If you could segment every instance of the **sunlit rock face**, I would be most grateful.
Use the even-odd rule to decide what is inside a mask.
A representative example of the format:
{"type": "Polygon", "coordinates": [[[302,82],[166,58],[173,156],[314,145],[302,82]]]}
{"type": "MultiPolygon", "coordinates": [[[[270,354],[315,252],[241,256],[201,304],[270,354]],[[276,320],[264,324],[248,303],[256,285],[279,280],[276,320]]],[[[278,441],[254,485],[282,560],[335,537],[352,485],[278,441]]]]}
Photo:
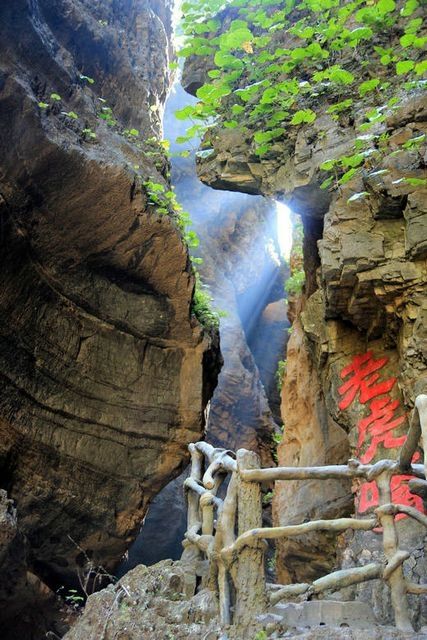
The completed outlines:
{"type": "MultiPolygon", "coordinates": [[[[349,447],[347,433],[327,412],[317,369],[312,362],[301,323],[297,316],[293,324],[292,334],[287,346],[285,386],[282,403],[282,413],[286,416],[284,440],[279,449],[279,463],[283,466],[308,466],[316,464],[345,464],[349,457],[349,447]]],[[[276,522],[299,524],[307,519],[332,518],[345,514],[350,515],[353,509],[353,499],[350,482],[331,480],[320,482],[314,480],[307,482],[292,481],[280,484],[276,489],[273,507],[273,515],[276,522]]],[[[335,538],[319,533],[296,540],[291,538],[280,544],[277,562],[277,576],[280,583],[311,581],[332,570],[335,562],[335,538]]]]}
{"type": "MultiPolygon", "coordinates": [[[[73,627],[65,636],[63,640],[119,640],[150,640],[154,637],[164,640],[214,640],[223,634],[218,618],[218,603],[213,592],[207,589],[202,589],[190,599],[182,599],[187,568],[185,564],[165,560],[152,567],[139,566],[125,576],[116,587],[112,585],[90,597],[83,613],[73,627]]],[[[377,626],[369,621],[359,621],[360,626],[364,622],[366,628],[353,628],[333,626],[328,624],[289,628],[288,619],[281,624],[276,622],[273,638],[280,640],[295,638],[302,640],[383,640],[426,640],[427,634],[401,632],[394,628],[377,626]]],[[[263,632],[231,627],[228,636],[235,639],[262,637],[263,632]]]]}
{"type": "MultiPolygon", "coordinates": [[[[311,465],[342,462],[350,455],[394,458],[408,428],[406,413],[412,408],[415,396],[427,390],[426,333],[427,254],[426,247],[426,188],[406,181],[406,177],[425,179],[425,141],[417,148],[401,148],[405,142],[426,132],[427,106],[425,96],[415,91],[401,94],[397,105],[377,131],[387,131],[390,153],[380,163],[385,172],[375,173],[375,166],[352,179],[337,192],[319,189],[326,175],[318,170],[320,162],[350,153],[365,109],[354,99],[352,118],[343,116],[334,121],[326,112],[329,105],[325,97],[324,110],[310,126],[289,127],[283,140],[276,141],[261,159],[254,154],[253,133],[219,128],[208,134],[211,153],[199,158],[196,166],[201,180],[212,187],[267,195],[284,200],[302,216],[305,231],[304,258],[306,286],[302,296],[290,306],[295,324],[288,346],[288,365],[283,387],[282,406],[284,437],[278,453],[280,465],[311,465]],[[349,405],[344,401],[342,387],[351,377],[356,355],[375,368],[380,386],[370,398],[360,398],[360,388],[349,405]],[[360,422],[372,412],[371,400],[378,398],[395,406],[390,417],[398,421],[391,438],[373,442],[371,432],[364,433],[360,422]],[[366,192],[362,198],[350,200],[353,194],[366,192]]],[[[368,514],[375,506],[375,497],[355,487],[353,496],[350,487],[302,483],[277,483],[274,503],[276,523],[302,522],[314,516],[346,515],[358,510],[368,514]]],[[[312,579],[343,563],[358,562],[360,557],[376,557],[377,546],[373,536],[348,541],[309,539],[279,543],[278,574],[283,581],[312,579]]],[[[417,580],[425,571],[420,530],[403,520],[399,525],[402,538],[409,547],[420,549],[413,567],[407,569],[417,580]]],[[[388,619],[389,602],[379,587],[366,584],[361,597],[371,599],[381,619],[388,619]]],[[[191,59],[185,77],[192,91],[204,80],[201,57],[191,59]]],[[[399,499],[422,508],[422,504],[409,494],[402,479],[399,499]]],[[[424,615],[413,601],[414,620],[424,615]]],[[[354,69],[354,60],[341,60],[342,66],[354,69]]]]}
{"type": "MultiPolygon", "coordinates": [[[[234,450],[245,447],[259,452],[265,464],[271,464],[272,433],[280,422],[280,398],[276,377],[277,363],[282,357],[288,335],[284,286],[285,275],[283,262],[278,255],[276,208],[273,202],[260,197],[215,191],[203,185],[195,174],[194,156],[187,158],[172,158],[172,181],[180,202],[190,214],[201,242],[196,252],[204,262],[198,267],[216,308],[223,314],[220,321],[221,347],[224,362],[210,406],[206,438],[213,445],[234,450]]],[[[182,551],[181,543],[186,526],[186,511],[182,486],[183,478],[179,478],[163,490],[151,506],[140,536],[130,552],[130,562],[126,567],[142,562],[150,564],[167,557],[179,558],[182,551]]],[[[193,99],[176,84],[167,103],[165,117],[165,133],[171,140],[173,152],[183,149],[173,141],[189,123],[180,123],[173,114],[193,99]]]]}
{"type": "Polygon", "coordinates": [[[187,443],[202,437],[205,406],[215,385],[219,366],[218,346],[190,312],[194,281],[186,249],[172,218],[155,214],[141,185],[147,179],[167,185],[167,162],[155,142],[160,136],[161,107],[169,88],[170,2],[135,0],[120,2],[19,0],[1,4],[0,81],[1,197],[0,268],[0,482],[17,505],[20,530],[28,539],[28,568],[54,587],[75,582],[77,567],[85,564],[82,548],[95,565],[111,568],[132,541],[150,499],[187,464],[187,443]],[[135,143],[135,134],[120,135],[124,128],[140,130],[141,149],[135,143]],[[151,152],[146,154],[145,140],[153,136],[151,152]]]}
{"type": "MultiPolygon", "coordinates": [[[[381,399],[397,403],[386,422],[399,421],[387,439],[381,438],[369,455],[372,461],[385,457],[396,457],[400,440],[409,429],[405,412],[412,407],[415,396],[427,388],[427,372],[425,359],[426,333],[427,254],[425,250],[425,189],[415,188],[400,180],[407,175],[422,175],[418,153],[403,150],[383,161],[388,173],[359,178],[334,197],[324,218],[323,231],[314,251],[312,222],[305,218],[306,240],[305,262],[307,275],[319,285],[306,290],[296,313],[295,328],[288,345],[288,367],[282,395],[285,436],[279,451],[279,461],[282,465],[340,463],[350,455],[359,457],[368,451],[373,437],[361,431],[361,421],[373,413],[370,401],[381,399]],[[360,387],[351,405],[342,407],[341,386],[354,374],[344,372],[357,356],[370,353],[380,386],[396,380],[389,392],[380,387],[368,401],[360,397],[360,387]],[[354,202],[348,199],[361,190],[370,196],[354,202]],[[308,386],[300,367],[317,380],[308,386]],[[309,418],[304,420],[297,407],[305,407],[309,418]]],[[[275,507],[276,518],[282,525],[289,520],[299,521],[321,514],[352,514],[357,508],[362,514],[375,507],[375,500],[367,505],[360,491],[350,500],[349,487],[342,487],[341,492],[331,491],[326,482],[310,492],[310,485],[297,487],[281,484],[278,488],[275,507]],[[324,495],[324,505],[319,511],[318,497],[324,495]]],[[[286,542],[280,545],[280,573],[283,579],[301,579],[314,573],[318,575],[341,561],[333,552],[333,542],[324,537],[320,545],[318,538],[300,543],[286,542]]],[[[390,139],[405,140],[426,129],[426,103],[419,96],[404,100],[400,109],[389,119],[390,139]]],[[[404,521],[401,525],[401,536],[408,546],[418,546],[422,533],[404,521]]],[[[354,564],[362,550],[375,545],[369,536],[356,536],[351,545],[354,564]]],[[[387,601],[375,588],[373,596],[377,613],[387,620],[387,601]]],[[[394,500],[415,505],[402,482],[394,500]]],[[[416,580],[426,570],[420,558],[411,570],[416,580]]],[[[414,617],[421,615],[414,601],[414,617]]],[[[377,426],[382,427],[377,414],[377,426]]]]}

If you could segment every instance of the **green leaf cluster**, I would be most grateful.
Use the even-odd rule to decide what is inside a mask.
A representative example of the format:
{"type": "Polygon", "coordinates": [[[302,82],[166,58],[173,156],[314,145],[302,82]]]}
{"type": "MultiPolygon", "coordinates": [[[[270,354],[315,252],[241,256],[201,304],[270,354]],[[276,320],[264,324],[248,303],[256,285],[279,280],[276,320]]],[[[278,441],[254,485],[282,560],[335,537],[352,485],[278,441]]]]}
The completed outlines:
{"type": "Polygon", "coordinates": [[[288,294],[293,295],[297,295],[301,293],[305,282],[305,273],[303,269],[296,269],[292,274],[287,280],[285,284],[285,290],[288,294]]]}
{"type": "Polygon", "coordinates": [[[282,387],[283,385],[284,377],[286,373],[287,361],[285,360],[279,360],[278,364],[277,365],[277,369],[275,375],[276,382],[278,391],[281,392],[282,387]]]}
{"type": "MultiPolygon", "coordinates": [[[[184,3],[182,25],[186,40],[181,56],[206,56],[209,64],[208,81],[197,92],[199,103],[178,111],[177,118],[191,120],[192,124],[179,142],[188,142],[192,136],[201,136],[214,126],[239,130],[247,138],[252,139],[254,155],[263,156],[274,150],[277,139],[291,134],[293,127],[309,127],[325,111],[333,120],[340,120],[355,109],[365,111],[358,134],[373,130],[386,121],[388,113],[396,106],[391,104],[400,83],[392,81],[394,76],[401,76],[407,90],[418,89],[427,70],[427,63],[422,57],[426,42],[423,30],[421,1],[417,0],[398,2],[391,0],[232,0],[226,2],[201,0],[192,0],[184,3]],[[398,33],[393,42],[387,34],[398,33]]],[[[351,180],[373,157],[372,145],[368,143],[361,148],[355,148],[355,154],[341,159],[328,169],[334,173],[322,184],[324,188],[339,186],[351,180]]],[[[373,146],[385,148],[378,137],[373,146]]]]}
{"type": "Polygon", "coordinates": [[[212,306],[213,299],[209,291],[209,287],[203,284],[199,275],[196,271],[196,283],[192,305],[192,311],[202,325],[206,327],[207,329],[216,331],[219,329],[220,315],[224,315],[215,311],[212,306]]]}

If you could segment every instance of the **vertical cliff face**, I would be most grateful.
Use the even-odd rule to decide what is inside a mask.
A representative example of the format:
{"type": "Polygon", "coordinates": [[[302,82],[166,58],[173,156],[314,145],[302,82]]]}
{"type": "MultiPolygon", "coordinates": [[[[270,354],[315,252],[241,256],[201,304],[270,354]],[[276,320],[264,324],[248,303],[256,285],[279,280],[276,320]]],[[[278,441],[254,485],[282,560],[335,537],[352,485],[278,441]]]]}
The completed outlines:
{"type": "MultiPolygon", "coordinates": [[[[408,175],[423,175],[422,149],[417,153],[402,151],[386,160],[384,173],[369,175],[346,188],[333,201],[325,217],[323,237],[319,242],[319,289],[305,300],[299,328],[304,331],[310,364],[317,372],[323,409],[334,429],[329,428],[322,432],[332,439],[336,424],[342,435],[347,434],[351,452],[367,463],[383,457],[395,457],[408,429],[406,411],[412,407],[414,397],[425,390],[427,384],[425,359],[423,353],[426,337],[424,324],[426,292],[425,214],[422,203],[423,191],[410,186],[402,178],[408,175]],[[358,189],[367,191],[362,202],[349,200],[358,189]],[[412,231],[416,219],[417,233],[412,231]]],[[[388,123],[391,140],[410,139],[417,131],[425,131],[425,107],[417,96],[407,101],[388,123]]],[[[289,414],[289,396],[294,390],[294,402],[302,406],[307,400],[304,386],[296,385],[291,371],[285,378],[284,397],[285,416],[289,414]]],[[[365,513],[376,506],[376,499],[366,487],[354,487],[357,511],[365,513]]],[[[279,456],[281,464],[291,464],[294,458],[290,444],[297,431],[291,418],[279,456]]],[[[422,509],[422,501],[408,492],[403,476],[394,487],[394,499],[422,509]]],[[[290,513],[283,507],[291,493],[291,488],[280,491],[276,506],[276,513],[290,513]]],[[[322,454],[312,457],[311,463],[340,462],[346,453],[331,456],[322,454]]],[[[282,545],[283,565],[290,564],[292,545],[282,545]]],[[[317,504],[310,498],[302,512],[311,516],[317,504]]],[[[288,349],[288,359],[294,360],[294,346],[299,339],[292,336],[288,349]]],[[[327,511],[334,508],[335,497],[326,497],[327,511]]],[[[317,403],[317,394],[307,399],[313,410],[317,403]]],[[[402,523],[401,537],[410,536],[409,528],[402,523]]],[[[384,605],[378,597],[377,606],[385,616],[384,605]]],[[[413,545],[420,534],[413,526],[413,545]]],[[[364,539],[364,548],[376,545],[364,539]]],[[[310,449],[305,445],[301,449],[306,452],[310,449]]],[[[350,502],[349,513],[355,510],[350,502]]],[[[331,554],[330,563],[337,562],[331,554]]]]}
{"type": "MultiPolygon", "coordinates": [[[[342,462],[355,454],[365,462],[396,457],[408,428],[407,416],[416,395],[427,389],[426,337],[425,322],[427,285],[426,260],[425,161],[426,99],[418,89],[406,93],[402,92],[393,108],[385,109],[380,123],[369,131],[387,142],[387,153],[381,156],[373,143],[374,160],[367,161],[363,170],[347,180],[336,191],[319,188],[326,175],[319,169],[320,163],[354,153],[354,142],[368,102],[355,98],[351,116],[331,117],[326,98],[313,124],[288,128],[261,159],[255,152],[252,130],[217,128],[208,135],[210,152],[197,160],[200,180],[216,188],[263,194],[285,199],[302,217],[305,231],[304,264],[307,280],[302,294],[291,306],[293,329],[287,352],[287,367],[282,394],[284,437],[279,449],[280,465],[311,465],[342,462]]],[[[281,525],[320,516],[344,515],[356,512],[366,514],[375,507],[377,498],[371,487],[330,483],[277,483],[274,505],[276,523],[281,525]]],[[[282,581],[311,579],[340,564],[335,541],[323,537],[279,543],[278,574],[282,581]]],[[[406,477],[398,477],[393,488],[394,499],[423,509],[422,499],[409,493],[406,477]]],[[[377,548],[375,539],[368,536],[362,541],[342,541],[354,563],[363,549],[366,557],[377,548]]],[[[399,529],[409,545],[420,546],[420,531],[403,520],[399,529]]],[[[187,83],[200,83],[203,74],[192,59],[187,72],[187,83]]],[[[383,619],[388,619],[385,595],[375,592],[372,596],[383,619]]],[[[408,571],[422,576],[422,559],[408,571]]],[[[355,63],[342,58],[342,66],[355,63]]]]}
{"type": "MultiPolygon", "coordinates": [[[[396,456],[408,429],[407,413],[418,393],[425,392],[427,381],[425,314],[427,290],[425,189],[411,185],[404,177],[423,178],[425,148],[402,150],[386,159],[384,172],[371,171],[347,184],[326,205],[324,193],[319,191],[311,159],[318,151],[307,142],[308,132],[301,130],[297,137],[298,152],[289,154],[286,190],[290,191],[290,200],[302,215],[306,234],[304,247],[306,279],[305,291],[292,305],[293,330],[287,348],[287,366],[282,395],[284,437],[279,449],[279,465],[311,465],[343,462],[352,454],[367,461],[396,456]],[[351,200],[352,195],[364,191],[362,199],[351,200]],[[374,422],[379,430],[377,436],[369,425],[374,422]],[[299,166],[300,153],[305,161],[299,166]]],[[[370,489],[331,481],[323,483],[278,483],[274,500],[275,520],[280,525],[307,519],[368,512],[377,505],[370,489]]],[[[340,563],[335,540],[316,535],[303,540],[280,542],[278,556],[278,578],[284,581],[313,579],[340,563]]],[[[402,105],[387,121],[388,136],[400,143],[426,131],[425,101],[415,94],[402,99],[402,105]]],[[[218,147],[217,159],[198,166],[203,179],[218,186],[218,180],[228,181],[233,154],[232,137],[225,131],[218,147]]],[[[340,138],[348,138],[351,132],[331,122],[323,151],[324,157],[338,147],[340,138]]],[[[422,500],[408,493],[406,479],[396,479],[394,498],[422,509],[422,500]]],[[[358,563],[358,553],[375,553],[376,542],[365,535],[364,541],[342,542],[359,551],[349,553],[353,562],[358,563]]],[[[252,159],[242,164],[242,149],[238,148],[240,173],[236,172],[231,180],[234,187],[245,188],[252,159]]],[[[278,189],[282,165],[262,167],[255,175],[264,172],[271,188],[278,189]]],[[[400,532],[409,545],[419,542],[420,532],[403,521],[400,532]]],[[[374,593],[375,607],[384,620],[388,618],[385,594],[374,593]]],[[[413,569],[415,577],[423,574],[421,559],[413,569]]]]}
{"type": "Polygon", "coordinates": [[[194,277],[175,217],[157,212],[146,183],[168,190],[168,164],[159,141],[163,103],[170,85],[169,70],[171,2],[131,0],[117,2],[21,0],[1,5],[0,82],[0,214],[1,218],[0,349],[0,485],[16,503],[20,530],[28,541],[28,567],[52,586],[74,582],[87,560],[110,569],[133,540],[150,498],[187,463],[187,443],[202,436],[205,407],[214,387],[219,367],[217,340],[199,324],[191,312],[194,277]]]}

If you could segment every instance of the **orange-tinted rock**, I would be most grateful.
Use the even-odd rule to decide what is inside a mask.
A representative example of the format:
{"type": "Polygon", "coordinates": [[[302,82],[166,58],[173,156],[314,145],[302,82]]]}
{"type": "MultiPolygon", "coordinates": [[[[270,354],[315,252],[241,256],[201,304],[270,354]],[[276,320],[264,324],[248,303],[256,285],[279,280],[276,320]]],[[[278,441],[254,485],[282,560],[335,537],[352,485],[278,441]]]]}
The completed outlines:
{"type": "MultiPolygon", "coordinates": [[[[278,449],[278,466],[308,466],[341,463],[347,462],[349,451],[347,433],[328,415],[317,370],[313,365],[300,321],[294,321],[292,333],[287,346],[287,363],[282,392],[282,414],[284,418],[284,437],[278,449]]],[[[352,513],[353,501],[350,483],[329,480],[324,482],[314,481],[289,481],[276,483],[273,505],[273,516],[277,526],[300,523],[310,519],[329,518],[352,513]]],[[[297,540],[285,539],[278,543],[277,579],[283,583],[313,580],[329,571],[335,560],[335,537],[319,534],[300,536],[297,540]]]]}

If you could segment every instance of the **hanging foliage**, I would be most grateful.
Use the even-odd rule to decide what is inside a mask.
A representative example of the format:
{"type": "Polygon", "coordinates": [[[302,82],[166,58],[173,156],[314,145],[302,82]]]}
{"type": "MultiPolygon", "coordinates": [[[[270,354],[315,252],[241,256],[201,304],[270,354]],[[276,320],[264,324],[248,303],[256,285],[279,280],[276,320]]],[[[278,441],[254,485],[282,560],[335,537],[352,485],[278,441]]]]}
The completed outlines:
{"type": "Polygon", "coordinates": [[[394,1],[390,0],[231,0],[192,0],[183,4],[182,28],[186,38],[184,47],[179,54],[184,57],[202,56],[208,67],[207,82],[197,90],[198,103],[177,113],[180,119],[192,118],[192,126],[180,140],[183,144],[196,135],[201,136],[214,126],[236,129],[253,141],[253,151],[258,157],[266,156],[277,141],[286,137],[288,128],[309,125],[326,112],[334,121],[357,110],[360,122],[352,155],[323,162],[318,168],[325,172],[322,189],[334,188],[349,181],[368,164],[388,151],[386,145],[378,143],[383,133],[377,128],[399,104],[402,90],[412,92],[425,88],[427,67],[423,54],[427,41],[422,17],[424,13],[421,0],[394,1]]]}

